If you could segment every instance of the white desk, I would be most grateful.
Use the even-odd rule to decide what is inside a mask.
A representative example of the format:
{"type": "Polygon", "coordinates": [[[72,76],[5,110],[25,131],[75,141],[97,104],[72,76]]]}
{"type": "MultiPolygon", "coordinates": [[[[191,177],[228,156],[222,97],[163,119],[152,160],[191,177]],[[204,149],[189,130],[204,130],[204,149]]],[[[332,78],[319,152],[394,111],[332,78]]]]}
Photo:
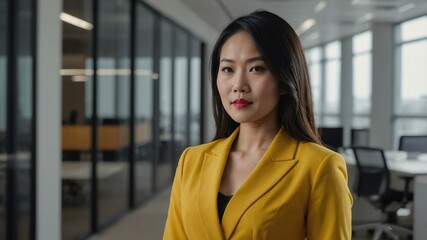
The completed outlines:
{"type": "MultiPolygon", "coordinates": [[[[62,161],[62,179],[65,180],[86,181],[90,180],[92,176],[91,172],[92,168],[91,162],[87,161],[62,161]]],[[[97,166],[97,175],[98,179],[104,179],[114,175],[118,173],[124,169],[126,163],[120,162],[99,162],[97,166]]]]}
{"type": "MultiPolygon", "coordinates": [[[[423,158],[417,159],[406,159],[406,156],[402,152],[392,151],[386,151],[385,154],[388,168],[392,172],[402,175],[408,175],[412,176],[423,175],[427,175],[427,162],[424,158],[424,156],[420,156],[423,158]]],[[[350,151],[345,151],[347,152],[341,153],[346,161],[347,165],[356,165],[355,159],[353,153],[350,151]]]]}

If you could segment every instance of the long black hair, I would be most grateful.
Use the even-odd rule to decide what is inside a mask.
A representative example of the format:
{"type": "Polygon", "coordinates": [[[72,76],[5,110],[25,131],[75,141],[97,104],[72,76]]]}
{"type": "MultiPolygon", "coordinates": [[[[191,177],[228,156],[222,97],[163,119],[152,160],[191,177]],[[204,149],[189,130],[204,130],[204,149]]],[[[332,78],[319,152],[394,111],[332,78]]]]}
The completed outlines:
{"type": "Polygon", "coordinates": [[[282,18],[268,11],[259,10],[250,14],[237,18],[226,27],[220,35],[214,47],[211,58],[211,84],[213,96],[213,100],[214,116],[217,129],[213,140],[228,137],[239,125],[228,114],[223,107],[216,83],[218,73],[221,50],[224,43],[235,33],[241,31],[247,32],[252,38],[257,48],[260,52],[268,68],[278,81],[279,88],[285,91],[286,95],[281,95],[279,101],[277,108],[277,123],[292,137],[298,140],[309,142],[313,142],[322,144],[314,121],[313,107],[310,84],[307,64],[305,58],[303,49],[299,38],[291,26],[282,18]]]}

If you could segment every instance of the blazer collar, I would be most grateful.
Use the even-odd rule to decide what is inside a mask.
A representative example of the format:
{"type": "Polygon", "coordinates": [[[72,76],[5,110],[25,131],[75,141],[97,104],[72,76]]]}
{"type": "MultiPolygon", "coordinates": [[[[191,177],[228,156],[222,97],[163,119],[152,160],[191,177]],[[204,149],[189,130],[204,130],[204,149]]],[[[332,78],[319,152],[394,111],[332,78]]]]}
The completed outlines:
{"type": "Polygon", "coordinates": [[[221,141],[209,152],[205,153],[201,175],[201,180],[198,198],[198,205],[203,224],[207,234],[210,239],[227,239],[231,236],[241,217],[249,207],[253,203],[270,189],[281,179],[287,174],[298,161],[295,158],[298,142],[286,134],[283,128],[279,131],[269,147],[253,171],[231,199],[226,208],[222,221],[222,229],[219,220],[217,206],[217,197],[223,173],[227,160],[230,149],[240,129],[238,127],[229,137],[221,141]]]}

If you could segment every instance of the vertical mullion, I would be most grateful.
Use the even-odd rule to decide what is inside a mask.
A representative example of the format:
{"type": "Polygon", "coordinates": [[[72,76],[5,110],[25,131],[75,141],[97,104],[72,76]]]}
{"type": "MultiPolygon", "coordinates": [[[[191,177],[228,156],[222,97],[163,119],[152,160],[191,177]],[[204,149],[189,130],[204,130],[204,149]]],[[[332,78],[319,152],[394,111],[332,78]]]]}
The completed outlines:
{"type": "Polygon", "coordinates": [[[171,80],[171,89],[172,87],[171,96],[171,115],[172,119],[171,124],[171,130],[172,134],[171,139],[171,145],[172,149],[171,154],[172,154],[171,158],[173,170],[177,167],[177,159],[175,159],[176,154],[175,133],[175,106],[174,102],[175,98],[175,68],[176,48],[176,26],[171,24],[172,28],[172,35],[171,39],[172,53],[171,59],[172,58],[171,80]]]}
{"type": "MultiPolygon", "coordinates": [[[[158,74],[156,79],[152,75],[153,83],[153,128],[153,133],[152,137],[153,145],[153,155],[152,182],[152,189],[156,191],[157,181],[156,183],[158,166],[157,164],[159,159],[159,139],[160,129],[159,131],[160,126],[159,125],[160,105],[159,100],[160,102],[160,89],[159,85],[160,85],[158,74]]],[[[159,15],[155,13],[154,28],[154,36],[153,65],[153,73],[159,73],[160,69],[160,30],[161,28],[159,15]]]]}
{"type": "Polygon", "coordinates": [[[200,132],[199,141],[200,143],[204,142],[205,134],[204,132],[205,128],[204,129],[205,123],[205,117],[204,113],[205,105],[205,101],[204,96],[206,96],[206,94],[204,94],[205,84],[205,49],[206,51],[205,44],[204,44],[198,40],[199,42],[200,57],[201,61],[200,68],[201,73],[200,74],[200,79],[197,80],[201,81],[199,92],[200,91],[199,95],[200,103],[200,132]]]}
{"type": "Polygon", "coordinates": [[[37,38],[38,33],[36,32],[37,26],[38,6],[37,1],[31,1],[32,21],[31,28],[33,39],[31,43],[32,57],[34,59],[32,67],[32,125],[31,127],[32,131],[31,152],[30,175],[31,180],[30,199],[30,209],[30,239],[35,240],[37,232],[36,226],[37,202],[36,203],[37,184],[36,171],[37,173],[36,156],[37,156],[36,152],[37,148],[36,149],[37,129],[36,130],[37,122],[37,83],[37,38]]]}
{"type": "Polygon", "coordinates": [[[98,132],[97,99],[97,74],[98,64],[97,66],[98,50],[97,48],[98,44],[98,35],[99,27],[98,10],[99,4],[98,0],[93,0],[93,21],[92,44],[93,67],[92,90],[92,119],[91,123],[92,131],[92,142],[91,157],[92,161],[91,184],[91,229],[92,233],[97,232],[98,228],[98,192],[97,171],[98,149],[98,132]]]}
{"type": "Polygon", "coordinates": [[[17,21],[17,16],[18,12],[17,9],[18,1],[9,1],[8,10],[8,24],[7,49],[7,58],[8,60],[7,71],[7,126],[6,149],[8,157],[6,167],[6,177],[7,181],[6,188],[6,220],[6,239],[13,240],[17,239],[17,220],[16,187],[15,176],[16,178],[15,163],[16,141],[16,100],[16,87],[17,81],[16,71],[17,51],[16,47],[17,21]]]}
{"type": "Polygon", "coordinates": [[[192,36],[188,33],[186,34],[187,42],[187,113],[186,130],[187,128],[186,135],[186,141],[185,145],[186,147],[190,145],[190,130],[191,132],[190,126],[191,120],[192,122],[191,115],[192,117],[191,110],[191,81],[193,80],[191,74],[191,66],[192,46],[192,36]]]}
{"type": "Polygon", "coordinates": [[[136,46],[135,42],[136,32],[136,0],[131,0],[131,10],[130,8],[131,16],[131,20],[130,43],[130,66],[131,64],[130,87],[130,130],[129,160],[130,158],[129,167],[129,198],[128,200],[129,208],[133,209],[135,206],[135,154],[134,155],[135,147],[135,94],[135,58],[136,46]]]}

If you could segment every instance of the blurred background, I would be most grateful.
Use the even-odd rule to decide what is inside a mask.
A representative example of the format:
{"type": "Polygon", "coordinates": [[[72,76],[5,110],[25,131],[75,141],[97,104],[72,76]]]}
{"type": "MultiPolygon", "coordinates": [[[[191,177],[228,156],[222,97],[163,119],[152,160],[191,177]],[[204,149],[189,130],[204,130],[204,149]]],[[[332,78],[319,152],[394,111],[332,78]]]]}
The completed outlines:
{"type": "MultiPolygon", "coordinates": [[[[170,188],[178,158],[185,147],[210,141],[216,129],[212,115],[209,75],[209,57],[216,39],[224,27],[235,18],[259,9],[272,11],[287,20],[297,32],[303,44],[310,73],[316,121],[326,145],[342,154],[348,162],[349,182],[355,197],[353,225],[385,221],[387,214],[374,206],[357,191],[357,184],[362,175],[354,157],[347,155],[354,145],[380,149],[387,155],[392,187],[402,190],[404,183],[399,181],[400,176],[411,176],[408,191],[417,197],[404,206],[411,211],[395,223],[413,231],[413,239],[425,239],[427,232],[423,228],[427,222],[426,217],[427,181],[426,141],[421,136],[427,136],[427,0],[101,0],[0,0],[0,240],[31,239],[161,239],[170,188]],[[409,149],[402,146],[402,136],[418,136],[417,141],[409,143],[409,149]],[[403,167],[392,161],[411,161],[403,167]]],[[[354,235],[356,239],[371,239],[373,230],[354,235]]],[[[399,233],[400,238],[409,235],[399,233]]]]}

